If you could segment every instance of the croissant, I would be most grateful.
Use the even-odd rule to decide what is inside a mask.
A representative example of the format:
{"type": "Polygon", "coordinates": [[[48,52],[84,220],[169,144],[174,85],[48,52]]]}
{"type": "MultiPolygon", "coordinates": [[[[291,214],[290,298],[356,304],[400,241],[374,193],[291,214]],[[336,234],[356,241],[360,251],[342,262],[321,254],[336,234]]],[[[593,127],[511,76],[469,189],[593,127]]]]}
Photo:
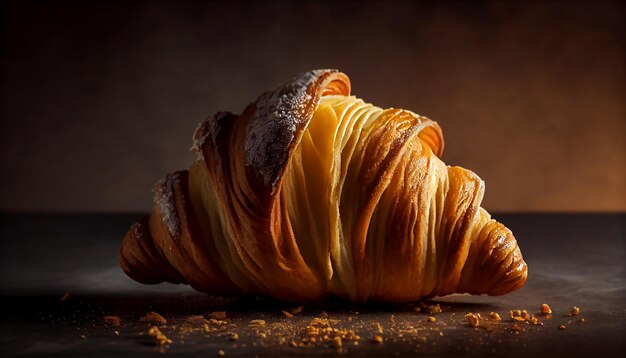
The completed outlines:
{"type": "Polygon", "coordinates": [[[476,174],[463,168],[446,166],[441,160],[444,144],[442,130],[436,122],[407,110],[379,108],[351,95],[349,77],[336,70],[314,70],[295,78],[273,91],[264,93],[240,115],[224,112],[217,113],[200,123],[193,137],[196,158],[189,170],[171,173],[155,185],[153,214],[133,225],[123,239],[119,259],[122,269],[134,280],[148,284],[163,282],[185,283],[202,292],[225,296],[256,294],[292,301],[317,301],[331,295],[354,301],[408,302],[422,298],[459,293],[502,295],[521,287],[527,278],[527,268],[512,232],[480,207],[484,192],[484,183],[476,174]]]}

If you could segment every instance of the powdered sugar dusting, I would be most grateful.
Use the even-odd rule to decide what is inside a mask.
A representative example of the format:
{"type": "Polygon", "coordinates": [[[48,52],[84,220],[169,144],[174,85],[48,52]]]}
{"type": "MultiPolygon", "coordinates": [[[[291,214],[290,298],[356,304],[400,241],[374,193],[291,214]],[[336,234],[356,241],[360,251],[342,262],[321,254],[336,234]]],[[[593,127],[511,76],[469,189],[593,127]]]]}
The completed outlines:
{"type": "Polygon", "coordinates": [[[180,176],[178,172],[169,174],[163,179],[159,180],[156,186],[155,191],[154,200],[160,211],[163,219],[163,222],[172,238],[180,237],[181,230],[181,226],[176,207],[174,185],[176,181],[180,180],[180,176]]]}
{"type": "Polygon", "coordinates": [[[304,128],[310,119],[317,104],[321,91],[313,86],[317,85],[329,74],[337,73],[337,70],[314,70],[298,76],[276,90],[264,93],[256,101],[256,111],[250,120],[245,139],[246,165],[254,170],[260,177],[266,187],[274,187],[288,159],[290,148],[298,130],[304,128]]]}

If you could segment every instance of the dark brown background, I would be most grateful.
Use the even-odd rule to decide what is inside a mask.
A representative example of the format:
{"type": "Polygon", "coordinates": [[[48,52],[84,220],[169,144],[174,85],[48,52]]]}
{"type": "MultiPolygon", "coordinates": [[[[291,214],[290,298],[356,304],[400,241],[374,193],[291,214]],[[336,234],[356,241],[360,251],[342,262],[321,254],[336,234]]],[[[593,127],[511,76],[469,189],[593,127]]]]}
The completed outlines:
{"type": "Polygon", "coordinates": [[[476,171],[487,183],[485,207],[497,211],[626,211],[624,185],[625,135],[624,86],[624,5],[620,2],[440,3],[382,2],[244,2],[34,2],[2,2],[2,94],[0,211],[147,211],[151,205],[151,187],[164,173],[189,166],[193,155],[187,152],[195,125],[209,113],[220,110],[239,111],[260,93],[305,70],[329,67],[341,69],[351,77],[355,94],[377,105],[408,108],[440,122],[447,142],[444,161],[476,171]]]}

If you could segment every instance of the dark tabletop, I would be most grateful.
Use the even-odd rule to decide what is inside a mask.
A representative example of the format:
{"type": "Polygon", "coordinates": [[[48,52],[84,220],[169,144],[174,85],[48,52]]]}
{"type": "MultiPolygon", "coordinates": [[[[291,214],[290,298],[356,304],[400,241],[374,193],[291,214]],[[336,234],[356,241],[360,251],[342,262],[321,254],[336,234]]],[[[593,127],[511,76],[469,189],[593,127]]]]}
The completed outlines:
{"type": "Polygon", "coordinates": [[[224,299],[198,294],[184,286],[166,284],[147,286],[133,282],[117,267],[117,253],[124,231],[141,215],[46,215],[2,214],[1,218],[0,287],[2,314],[0,326],[0,354],[34,354],[128,356],[151,354],[216,356],[220,350],[227,356],[310,355],[332,354],[345,355],[426,355],[449,356],[469,355],[556,356],[619,356],[625,353],[626,324],[625,243],[626,214],[512,214],[495,216],[514,231],[529,269],[528,281],[522,289],[502,297],[454,295],[419,303],[396,305],[373,303],[360,305],[337,301],[305,306],[290,318],[280,311],[293,312],[298,304],[253,297],[224,299]],[[160,313],[167,321],[159,330],[174,342],[159,348],[148,334],[151,323],[139,321],[149,310],[160,313]],[[543,325],[519,324],[520,331],[512,328],[515,323],[509,316],[509,310],[524,309],[537,316],[543,325]],[[316,317],[315,326],[330,326],[329,340],[311,342],[308,327],[316,317]],[[352,332],[360,336],[358,341],[342,340],[342,348],[333,347],[330,338],[352,332]],[[477,328],[472,328],[464,317],[467,312],[480,313],[483,318],[477,328]],[[553,312],[551,319],[538,313],[542,303],[549,304],[553,312]],[[119,326],[106,324],[103,316],[114,315],[122,319],[119,326]],[[503,321],[497,322],[487,318],[490,312],[498,312],[503,321]],[[380,324],[382,343],[371,341],[380,324]],[[436,304],[440,305],[442,313],[425,312],[436,304]],[[580,315],[568,315],[573,306],[580,307],[580,315]],[[251,325],[250,320],[264,320],[264,325],[251,325]],[[432,315],[437,322],[427,322],[432,315]]]}

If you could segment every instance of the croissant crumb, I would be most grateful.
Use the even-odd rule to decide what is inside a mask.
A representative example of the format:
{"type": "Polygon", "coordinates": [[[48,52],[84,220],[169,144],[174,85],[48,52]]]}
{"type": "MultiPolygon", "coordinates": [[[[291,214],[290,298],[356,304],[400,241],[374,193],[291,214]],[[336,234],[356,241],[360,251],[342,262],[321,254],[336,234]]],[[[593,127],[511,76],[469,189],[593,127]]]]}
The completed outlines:
{"type": "Polygon", "coordinates": [[[465,315],[466,320],[467,320],[471,327],[478,327],[480,322],[478,314],[470,313],[469,313],[465,315]]]}
{"type": "Polygon", "coordinates": [[[375,325],[376,329],[376,333],[381,334],[383,333],[383,329],[380,323],[378,322],[376,322],[375,325]]]}
{"type": "MultiPolygon", "coordinates": [[[[264,295],[287,301],[317,301],[333,296],[353,301],[413,302],[422,298],[459,293],[502,295],[522,287],[527,277],[527,268],[513,233],[480,206],[485,190],[484,182],[474,173],[464,168],[446,165],[441,159],[444,147],[443,133],[437,122],[408,110],[380,108],[352,95],[349,76],[335,70],[315,70],[301,75],[274,90],[261,95],[240,114],[218,112],[201,122],[194,133],[192,150],[197,156],[190,169],[171,173],[155,184],[153,214],[132,226],[123,239],[119,257],[120,266],[134,280],[148,284],[163,282],[185,283],[200,291],[215,295],[234,296],[249,294],[264,295]]],[[[437,308],[425,308],[429,314],[437,314],[437,308]]]]}
{"type": "Polygon", "coordinates": [[[434,314],[441,313],[442,311],[440,304],[430,305],[423,304],[422,307],[424,309],[430,314],[434,314]]]}
{"type": "Polygon", "coordinates": [[[295,315],[302,312],[302,311],[304,307],[302,306],[298,306],[296,307],[291,310],[291,314],[294,315],[295,315]]]}
{"type": "Polygon", "coordinates": [[[158,346],[162,346],[167,345],[172,343],[172,340],[166,337],[160,330],[157,326],[152,326],[148,331],[148,335],[154,338],[158,346]]]}
{"type": "Polygon", "coordinates": [[[157,312],[152,311],[147,313],[144,317],[140,318],[139,322],[146,322],[155,324],[159,325],[163,325],[167,324],[167,320],[157,312]]]}
{"type": "Polygon", "coordinates": [[[226,315],[226,311],[215,311],[210,314],[209,313],[209,318],[218,320],[222,320],[226,319],[227,313],[226,315]]]}
{"type": "Polygon", "coordinates": [[[104,316],[103,319],[107,325],[116,326],[120,326],[121,322],[122,321],[120,317],[116,316],[104,316]]]}
{"type": "Polygon", "coordinates": [[[249,321],[248,325],[251,327],[261,327],[266,325],[266,323],[264,320],[257,319],[249,321]]]}

